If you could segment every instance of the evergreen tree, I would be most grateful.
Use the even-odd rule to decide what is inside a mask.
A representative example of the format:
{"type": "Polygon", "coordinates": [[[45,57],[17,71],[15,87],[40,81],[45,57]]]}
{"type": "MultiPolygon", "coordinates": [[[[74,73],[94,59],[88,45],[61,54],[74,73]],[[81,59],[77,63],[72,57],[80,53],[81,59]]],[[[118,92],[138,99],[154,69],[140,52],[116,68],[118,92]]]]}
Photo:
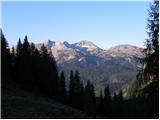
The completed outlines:
{"type": "Polygon", "coordinates": [[[120,90],[118,95],[118,99],[119,101],[123,101],[123,94],[122,90],[120,90]]]}
{"type": "Polygon", "coordinates": [[[30,48],[30,59],[31,63],[30,63],[32,67],[31,71],[30,69],[32,78],[33,84],[32,82],[33,86],[32,84],[33,88],[33,90],[35,93],[39,93],[39,89],[38,91],[39,87],[40,75],[41,73],[40,72],[41,68],[40,70],[41,66],[41,62],[40,59],[41,61],[40,54],[40,53],[36,48],[33,42],[32,44],[31,42],[30,46],[29,50],[30,48]]]}
{"type": "Polygon", "coordinates": [[[149,15],[147,27],[148,27],[148,39],[146,41],[146,47],[145,54],[146,52],[146,57],[143,62],[144,63],[144,67],[137,76],[137,78],[139,81],[141,85],[145,85],[147,83],[154,81],[158,81],[159,77],[159,1],[155,0],[153,4],[151,6],[149,11],[149,15]]]}
{"type": "Polygon", "coordinates": [[[79,109],[83,108],[82,107],[80,103],[81,102],[83,102],[79,100],[82,100],[82,96],[83,92],[82,94],[83,90],[83,86],[82,88],[83,85],[80,80],[79,73],[78,71],[75,72],[75,76],[72,70],[70,73],[70,83],[69,87],[70,101],[71,105],[73,105],[73,106],[78,108],[79,109]]]}
{"type": "Polygon", "coordinates": [[[155,118],[157,114],[157,119],[159,110],[158,106],[159,104],[159,1],[157,0],[155,0],[153,4],[151,6],[149,10],[149,17],[147,22],[148,32],[148,38],[146,41],[146,51],[145,49],[146,56],[143,62],[144,66],[142,70],[138,73],[137,77],[138,81],[141,86],[142,93],[142,97],[144,101],[146,104],[149,115],[147,115],[151,118],[155,118]]]}
{"type": "Polygon", "coordinates": [[[74,74],[72,70],[70,72],[70,76],[69,89],[69,103],[71,106],[72,104],[73,106],[75,93],[74,88],[74,74]]]}
{"type": "Polygon", "coordinates": [[[120,113],[118,106],[119,105],[118,102],[118,97],[116,93],[114,93],[113,99],[113,103],[112,107],[113,111],[113,118],[118,118],[119,116],[119,111],[120,113]]]}
{"type": "Polygon", "coordinates": [[[81,93],[81,84],[80,80],[79,73],[77,70],[75,73],[74,80],[74,84],[75,82],[74,87],[75,94],[74,98],[75,102],[75,106],[80,109],[81,108],[80,104],[81,100],[80,102],[81,97],[80,99],[81,95],[80,97],[81,93]]]}
{"type": "Polygon", "coordinates": [[[30,54],[30,50],[29,52],[30,46],[28,41],[28,37],[26,36],[25,36],[23,44],[23,54],[27,56],[27,58],[30,54]]]}
{"type": "Polygon", "coordinates": [[[97,109],[96,107],[97,111],[97,114],[100,115],[105,115],[104,108],[104,101],[103,92],[101,88],[99,99],[97,103],[97,109]]]}
{"type": "Polygon", "coordinates": [[[65,79],[64,72],[62,71],[60,76],[59,83],[59,97],[62,102],[65,102],[66,100],[66,92],[65,79]]]}
{"type": "Polygon", "coordinates": [[[8,44],[4,35],[2,32],[2,30],[0,31],[1,33],[0,32],[1,44],[1,63],[2,67],[1,65],[2,75],[2,79],[1,84],[2,82],[2,88],[5,88],[11,78],[11,58],[8,44]]]}
{"type": "Polygon", "coordinates": [[[84,101],[85,106],[84,104],[85,110],[88,114],[93,115],[94,118],[95,116],[95,111],[96,107],[95,104],[96,106],[95,96],[94,87],[90,82],[88,79],[87,84],[85,87],[85,94],[84,92],[85,96],[84,100],[85,102],[84,101]]]}
{"type": "Polygon", "coordinates": [[[17,44],[16,53],[16,55],[19,56],[21,55],[22,49],[22,47],[23,49],[22,44],[20,37],[17,44]]]}
{"type": "Polygon", "coordinates": [[[141,89],[140,85],[139,85],[137,80],[133,80],[126,90],[126,94],[125,98],[128,99],[136,99],[137,97],[137,99],[141,97],[141,91],[142,93],[141,89]]]}
{"type": "Polygon", "coordinates": [[[14,46],[12,46],[11,55],[11,72],[12,80],[16,79],[15,78],[15,69],[16,59],[16,55],[14,46]]]}
{"type": "Polygon", "coordinates": [[[14,71],[15,77],[15,79],[14,80],[19,83],[21,82],[20,78],[21,80],[21,75],[22,69],[21,71],[22,65],[21,67],[22,61],[22,50],[23,48],[22,43],[20,38],[19,38],[16,49],[16,58],[14,70],[16,71],[14,71]]]}
{"type": "Polygon", "coordinates": [[[53,92],[54,96],[58,98],[59,94],[57,91],[58,91],[58,86],[59,88],[58,83],[58,70],[56,62],[54,57],[51,52],[50,50],[49,55],[49,59],[50,63],[49,61],[50,65],[49,64],[50,68],[49,66],[50,70],[50,78],[51,76],[50,80],[51,86],[52,84],[51,89],[53,86],[53,92]]]}
{"type": "Polygon", "coordinates": [[[123,94],[122,90],[120,90],[118,96],[118,103],[117,107],[119,112],[119,118],[122,118],[123,116],[123,94]]]}
{"type": "Polygon", "coordinates": [[[49,53],[48,53],[47,49],[43,44],[40,51],[41,55],[41,75],[40,75],[41,77],[39,82],[41,91],[44,91],[42,92],[52,98],[55,97],[53,98],[58,98],[58,72],[55,60],[53,56],[49,53]]]}
{"type": "Polygon", "coordinates": [[[12,46],[11,55],[13,57],[15,57],[15,50],[14,46],[12,46]]]}
{"type": "Polygon", "coordinates": [[[112,111],[111,101],[112,103],[111,98],[110,92],[109,85],[104,89],[104,101],[105,113],[107,117],[111,117],[112,113],[111,115],[112,111]]]}
{"type": "Polygon", "coordinates": [[[96,118],[96,102],[95,89],[93,84],[91,84],[91,92],[90,90],[91,94],[90,92],[91,95],[92,103],[91,107],[92,105],[92,111],[91,112],[93,116],[93,118],[96,118]]]}
{"type": "Polygon", "coordinates": [[[22,83],[24,88],[30,90],[32,90],[34,86],[33,87],[34,80],[32,76],[32,69],[33,67],[31,63],[32,63],[31,55],[31,51],[29,41],[28,43],[28,38],[29,37],[25,36],[24,41],[22,45],[23,46],[22,50],[22,54],[21,65],[20,63],[21,71],[23,68],[23,72],[21,72],[21,81],[24,83],[22,83]]]}
{"type": "Polygon", "coordinates": [[[79,107],[80,105],[79,109],[84,110],[84,86],[82,81],[80,84],[80,90],[79,103],[79,107]]]}
{"type": "Polygon", "coordinates": [[[34,90],[35,92],[40,93],[40,82],[38,82],[42,79],[40,77],[42,76],[39,74],[42,74],[41,71],[40,72],[42,65],[41,67],[41,63],[40,52],[36,49],[32,54],[32,58],[33,60],[32,65],[34,66],[33,69],[33,74],[34,84],[33,82],[34,90]]]}

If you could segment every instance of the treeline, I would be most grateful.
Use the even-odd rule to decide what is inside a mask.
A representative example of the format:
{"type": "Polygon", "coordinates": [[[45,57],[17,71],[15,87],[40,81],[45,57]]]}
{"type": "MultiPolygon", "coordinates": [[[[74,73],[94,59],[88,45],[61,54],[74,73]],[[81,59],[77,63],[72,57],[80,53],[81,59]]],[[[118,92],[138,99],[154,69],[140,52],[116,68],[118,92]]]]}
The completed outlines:
{"type": "Polygon", "coordinates": [[[105,90],[101,92],[100,98],[95,96],[95,92],[94,85],[88,80],[86,85],[83,84],[82,80],[80,80],[80,76],[78,71],[70,71],[70,78],[68,90],[66,87],[65,73],[62,71],[59,76],[58,70],[55,59],[51,52],[47,50],[47,49],[43,44],[39,51],[33,43],[29,43],[26,35],[23,42],[19,38],[17,46],[10,49],[4,35],[1,30],[2,62],[2,88],[6,88],[12,82],[17,83],[22,89],[39,94],[42,96],[46,96],[76,108],[81,110],[94,117],[98,115],[102,116],[111,117],[115,114],[120,112],[120,105],[123,99],[121,91],[119,95],[115,94],[113,98],[110,94],[109,86],[105,88],[105,90]]]}

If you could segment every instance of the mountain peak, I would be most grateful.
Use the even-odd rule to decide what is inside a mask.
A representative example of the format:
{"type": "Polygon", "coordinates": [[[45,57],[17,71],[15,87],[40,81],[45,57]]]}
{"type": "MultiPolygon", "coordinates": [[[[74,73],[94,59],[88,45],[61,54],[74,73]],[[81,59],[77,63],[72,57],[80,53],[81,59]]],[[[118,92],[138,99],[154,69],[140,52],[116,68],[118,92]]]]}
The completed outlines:
{"type": "Polygon", "coordinates": [[[82,46],[88,45],[93,46],[97,46],[90,41],[84,40],[81,41],[76,44],[78,44],[82,46]]]}
{"type": "Polygon", "coordinates": [[[130,56],[135,56],[140,58],[145,56],[143,55],[142,51],[142,48],[137,47],[137,46],[126,44],[120,44],[122,45],[118,45],[111,48],[107,50],[106,49],[106,54],[108,54],[112,56],[127,56],[125,55],[130,56]]]}
{"type": "Polygon", "coordinates": [[[134,48],[138,48],[138,47],[133,45],[127,44],[119,44],[121,45],[116,45],[116,46],[109,48],[112,49],[116,49],[114,48],[119,49],[127,49],[134,48]]]}
{"type": "Polygon", "coordinates": [[[49,40],[45,40],[44,45],[48,47],[46,48],[50,48],[49,49],[56,43],[53,41],[49,40]]]}
{"type": "Polygon", "coordinates": [[[82,52],[85,53],[95,54],[102,50],[101,48],[100,48],[90,41],[84,40],[81,41],[73,44],[72,45],[73,47],[82,52]]]}
{"type": "Polygon", "coordinates": [[[100,49],[100,48],[90,41],[84,40],[81,41],[77,43],[74,44],[78,47],[80,47],[89,49],[93,50],[91,49],[100,49]]]}

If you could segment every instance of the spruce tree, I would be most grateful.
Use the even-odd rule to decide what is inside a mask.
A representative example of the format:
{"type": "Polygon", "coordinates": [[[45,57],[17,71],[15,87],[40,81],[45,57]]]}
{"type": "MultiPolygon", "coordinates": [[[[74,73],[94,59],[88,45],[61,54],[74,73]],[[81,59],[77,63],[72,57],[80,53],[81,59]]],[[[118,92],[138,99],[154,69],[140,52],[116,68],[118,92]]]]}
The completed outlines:
{"type": "Polygon", "coordinates": [[[17,43],[16,52],[16,56],[15,67],[14,71],[15,70],[14,72],[15,76],[15,81],[19,83],[22,81],[20,80],[21,78],[21,73],[22,69],[21,71],[22,66],[21,68],[22,58],[22,52],[23,48],[22,43],[20,37],[17,43]]]}
{"type": "Polygon", "coordinates": [[[24,41],[22,45],[23,46],[22,53],[21,67],[21,71],[22,70],[24,71],[20,73],[22,74],[21,81],[23,81],[23,85],[25,89],[32,90],[34,86],[33,87],[34,80],[32,76],[32,69],[33,69],[31,56],[31,52],[30,45],[28,41],[28,37],[26,36],[25,35],[24,41]]]}
{"type": "Polygon", "coordinates": [[[123,116],[123,102],[124,104],[123,98],[123,94],[122,90],[120,90],[118,96],[118,105],[117,105],[119,113],[119,118],[122,118],[123,116]]]}
{"type": "Polygon", "coordinates": [[[112,107],[111,104],[112,100],[111,102],[111,97],[110,93],[109,84],[104,90],[104,101],[105,113],[107,117],[111,117],[112,108],[111,110],[112,107]]]}
{"type": "Polygon", "coordinates": [[[62,102],[65,102],[66,100],[66,90],[65,79],[64,72],[62,71],[60,76],[59,83],[59,97],[62,102]]]}
{"type": "Polygon", "coordinates": [[[159,79],[159,1],[155,0],[153,4],[151,6],[149,10],[149,15],[147,27],[148,29],[148,39],[146,39],[146,48],[145,50],[146,56],[143,62],[144,66],[144,67],[139,73],[137,76],[137,78],[140,84],[143,85],[148,84],[150,82],[154,81],[158,81],[159,79]]]}
{"type": "Polygon", "coordinates": [[[74,85],[75,97],[74,95],[75,106],[80,109],[81,108],[80,104],[81,100],[80,102],[81,96],[81,83],[79,73],[76,69],[76,71],[74,77],[74,85]]]}
{"type": "Polygon", "coordinates": [[[73,106],[75,101],[74,100],[75,95],[74,84],[74,74],[72,70],[70,72],[70,76],[69,89],[69,104],[73,106]]]}
{"type": "Polygon", "coordinates": [[[104,108],[104,101],[103,92],[101,88],[100,93],[100,94],[97,104],[97,109],[96,107],[97,111],[97,114],[100,115],[105,115],[104,108]]]}
{"type": "Polygon", "coordinates": [[[16,54],[14,46],[12,46],[11,55],[11,72],[12,80],[15,80],[15,70],[16,58],[16,54]]]}
{"type": "Polygon", "coordinates": [[[137,78],[140,85],[141,85],[142,95],[141,95],[146,104],[149,115],[151,118],[158,118],[158,114],[159,108],[158,109],[159,101],[159,2],[158,0],[154,0],[153,4],[150,6],[148,18],[147,24],[148,32],[148,38],[146,41],[146,48],[145,50],[146,56],[143,62],[144,66],[142,70],[138,73],[137,78]]]}
{"type": "Polygon", "coordinates": [[[8,44],[6,39],[3,33],[2,34],[2,30],[0,31],[1,33],[0,32],[1,44],[1,63],[2,67],[1,65],[2,75],[2,79],[1,84],[2,82],[2,88],[6,88],[6,87],[9,82],[11,78],[11,58],[8,44]]]}
{"type": "Polygon", "coordinates": [[[21,55],[22,49],[22,43],[20,37],[17,44],[16,53],[16,55],[19,56],[21,55]]]}
{"type": "Polygon", "coordinates": [[[80,105],[79,109],[84,110],[84,86],[82,81],[80,84],[80,90],[79,103],[79,107],[80,105]]]}
{"type": "Polygon", "coordinates": [[[113,118],[118,118],[119,112],[120,112],[118,106],[119,105],[118,102],[118,95],[115,93],[114,92],[113,99],[112,111],[113,110],[112,112],[113,118]]]}
{"type": "Polygon", "coordinates": [[[86,112],[87,113],[93,116],[94,118],[96,113],[95,112],[96,107],[95,104],[96,106],[95,96],[94,87],[90,82],[88,79],[87,84],[85,87],[85,94],[84,92],[85,96],[84,101],[84,107],[86,108],[84,108],[86,112]]]}
{"type": "Polygon", "coordinates": [[[41,66],[40,71],[41,69],[41,75],[40,75],[41,77],[39,82],[41,91],[46,95],[50,96],[49,97],[57,99],[58,97],[58,72],[57,68],[56,63],[53,56],[50,53],[49,54],[47,49],[43,44],[40,51],[41,55],[41,66]]]}

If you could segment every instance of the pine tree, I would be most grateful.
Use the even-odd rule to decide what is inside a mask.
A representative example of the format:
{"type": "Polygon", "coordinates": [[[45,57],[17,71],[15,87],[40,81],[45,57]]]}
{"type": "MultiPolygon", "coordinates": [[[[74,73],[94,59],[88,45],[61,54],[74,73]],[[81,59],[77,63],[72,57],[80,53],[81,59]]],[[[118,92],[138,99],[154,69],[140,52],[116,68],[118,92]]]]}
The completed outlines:
{"type": "Polygon", "coordinates": [[[111,104],[112,100],[111,102],[111,97],[110,93],[109,84],[104,90],[104,101],[105,113],[107,117],[111,117],[112,108],[111,110],[112,107],[111,104]]]}
{"type": "Polygon", "coordinates": [[[40,75],[41,73],[40,69],[41,71],[41,62],[40,53],[36,48],[34,52],[32,50],[32,59],[33,63],[32,61],[32,66],[34,66],[32,70],[33,72],[32,71],[33,74],[32,75],[34,80],[33,87],[34,85],[34,89],[33,89],[35,93],[38,93],[39,95],[40,91],[39,92],[40,88],[39,90],[40,86],[39,81],[41,80],[40,76],[41,77],[40,75]]]}
{"type": "Polygon", "coordinates": [[[104,101],[103,92],[101,88],[99,99],[97,103],[97,111],[98,115],[105,115],[104,108],[104,101]]]}
{"type": "Polygon", "coordinates": [[[49,64],[50,68],[49,66],[50,70],[50,82],[52,86],[50,87],[53,88],[53,93],[56,99],[57,97],[58,99],[59,93],[57,92],[58,90],[58,86],[59,88],[58,83],[58,78],[59,80],[58,75],[58,70],[56,62],[54,56],[53,56],[51,51],[49,51],[49,62],[50,66],[49,64]]]}
{"type": "Polygon", "coordinates": [[[21,82],[21,75],[22,69],[21,71],[22,66],[21,68],[22,60],[22,54],[23,48],[22,43],[20,38],[19,38],[16,49],[16,57],[14,70],[15,78],[14,80],[19,83],[21,82]]]}
{"type": "Polygon", "coordinates": [[[15,80],[15,69],[16,59],[16,55],[14,46],[12,46],[11,55],[11,72],[12,76],[11,74],[13,80],[15,80]]]}
{"type": "Polygon", "coordinates": [[[28,41],[28,37],[26,36],[25,36],[23,44],[23,47],[24,51],[23,52],[27,55],[29,55],[30,50],[29,52],[29,50],[30,46],[28,41]]]}
{"type": "Polygon", "coordinates": [[[81,108],[80,104],[81,100],[80,102],[81,96],[80,97],[81,93],[81,84],[80,79],[79,72],[76,70],[74,78],[74,84],[75,82],[74,86],[75,96],[74,95],[75,106],[80,109],[81,108]]]}
{"type": "Polygon", "coordinates": [[[55,60],[53,56],[50,53],[49,54],[47,49],[43,44],[40,51],[41,55],[41,67],[40,69],[41,73],[40,77],[41,76],[39,83],[41,91],[44,92],[42,93],[49,96],[49,97],[57,99],[58,97],[58,72],[55,60]]]}
{"type": "Polygon", "coordinates": [[[150,82],[154,81],[158,81],[159,77],[159,1],[155,0],[153,4],[151,6],[149,12],[148,25],[147,23],[148,31],[148,39],[146,41],[146,50],[145,48],[146,57],[143,62],[144,63],[144,67],[137,76],[137,78],[141,85],[144,85],[150,82]]]}
{"type": "Polygon", "coordinates": [[[112,112],[113,118],[118,118],[119,116],[119,111],[120,113],[119,109],[118,105],[119,107],[118,101],[118,97],[116,93],[114,93],[113,98],[113,103],[112,108],[113,112],[112,110],[113,114],[112,112]]]}
{"type": "Polygon", "coordinates": [[[73,106],[75,93],[74,88],[74,74],[72,70],[70,72],[70,76],[69,89],[69,103],[71,106],[72,104],[73,106]]]}
{"type": "Polygon", "coordinates": [[[148,38],[146,41],[146,51],[145,49],[146,56],[143,62],[144,66],[142,70],[138,73],[137,78],[138,81],[141,86],[142,93],[142,97],[146,104],[149,115],[151,118],[155,118],[157,114],[157,119],[159,110],[158,106],[159,104],[159,1],[157,0],[155,0],[153,4],[150,7],[149,11],[149,15],[147,23],[148,33],[148,38]]]}
{"type": "Polygon", "coordinates": [[[120,90],[118,95],[118,99],[119,101],[123,101],[123,94],[122,90],[120,90]]]}
{"type": "Polygon", "coordinates": [[[88,79],[87,84],[85,87],[85,94],[84,92],[85,96],[84,101],[85,106],[84,104],[85,110],[86,112],[94,117],[95,117],[95,113],[96,105],[95,96],[94,87],[90,82],[88,79]]]}
{"type": "Polygon", "coordinates": [[[15,50],[14,46],[12,46],[11,55],[13,57],[15,57],[15,50]]]}
{"type": "Polygon", "coordinates": [[[40,55],[40,53],[36,48],[34,43],[31,43],[29,47],[30,51],[30,59],[31,63],[30,63],[32,67],[31,71],[30,69],[32,78],[33,83],[32,81],[33,91],[37,94],[38,93],[39,94],[40,93],[38,89],[39,89],[39,83],[40,77],[39,77],[41,73],[40,72],[41,65],[40,58],[41,60],[40,55]]]}
{"type": "Polygon", "coordinates": [[[122,90],[120,90],[118,96],[118,105],[117,105],[119,113],[119,118],[122,118],[123,116],[123,94],[122,90]]]}
{"type": "Polygon", "coordinates": [[[141,96],[141,88],[137,80],[133,80],[126,90],[126,94],[125,98],[127,99],[131,99],[140,98],[141,96]]]}
{"type": "Polygon", "coordinates": [[[84,86],[82,81],[80,84],[80,90],[79,103],[79,107],[80,105],[79,109],[84,110],[84,86]]]}
{"type": "Polygon", "coordinates": [[[32,90],[34,86],[33,85],[34,81],[33,80],[32,73],[32,69],[33,67],[31,63],[32,63],[31,56],[31,54],[30,45],[28,41],[28,37],[26,36],[25,35],[24,41],[22,45],[23,46],[22,53],[22,59],[21,63],[22,61],[21,68],[22,71],[22,67],[24,69],[22,73],[21,74],[23,75],[21,79],[22,80],[24,84],[23,85],[25,89],[32,90]]]}
{"type": "Polygon", "coordinates": [[[66,101],[66,92],[65,79],[64,72],[62,71],[60,76],[59,83],[59,96],[61,101],[64,102],[66,101]]]}
{"type": "Polygon", "coordinates": [[[79,109],[83,108],[82,107],[81,105],[80,107],[80,102],[82,101],[79,101],[83,98],[81,98],[82,92],[82,88],[83,90],[82,85],[82,84],[80,80],[79,72],[77,71],[75,72],[75,76],[72,70],[70,73],[70,83],[69,87],[70,101],[71,105],[73,105],[73,106],[78,108],[79,109]]]}
{"type": "Polygon", "coordinates": [[[2,79],[1,84],[2,82],[2,88],[5,88],[9,82],[11,78],[11,58],[8,44],[6,39],[3,33],[2,34],[2,30],[0,31],[1,33],[0,32],[1,44],[1,63],[2,67],[1,65],[2,75],[2,79]]]}
{"type": "Polygon", "coordinates": [[[22,43],[20,37],[17,44],[16,53],[16,55],[19,56],[21,55],[22,49],[22,43]]]}

